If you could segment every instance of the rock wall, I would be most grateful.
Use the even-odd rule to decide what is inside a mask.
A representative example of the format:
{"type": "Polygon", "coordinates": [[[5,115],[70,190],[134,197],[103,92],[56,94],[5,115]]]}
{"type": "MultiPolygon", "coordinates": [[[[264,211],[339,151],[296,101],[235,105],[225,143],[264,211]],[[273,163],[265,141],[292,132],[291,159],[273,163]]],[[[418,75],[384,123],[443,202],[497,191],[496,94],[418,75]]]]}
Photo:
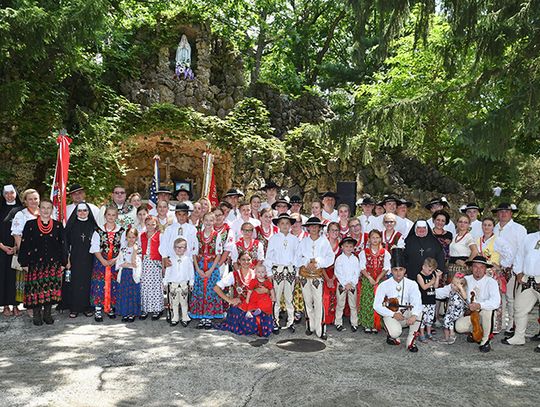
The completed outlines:
{"type": "Polygon", "coordinates": [[[314,124],[323,122],[324,120],[331,119],[334,115],[324,99],[316,95],[307,92],[296,98],[280,93],[278,89],[268,84],[258,83],[251,87],[250,92],[252,96],[262,101],[270,112],[270,119],[272,127],[275,129],[274,135],[278,137],[282,136],[288,131],[295,128],[301,123],[310,123],[314,124]]]}
{"type": "Polygon", "coordinates": [[[175,40],[161,46],[156,51],[157,55],[156,62],[141,61],[141,77],[121,84],[121,92],[131,101],[147,107],[155,103],[171,103],[181,107],[191,107],[200,112],[221,117],[225,117],[239,100],[244,97],[244,77],[243,62],[239,54],[232,50],[226,42],[211,36],[208,28],[204,25],[190,24],[179,24],[174,29],[178,34],[175,40]],[[178,43],[182,34],[186,34],[192,50],[192,62],[191,67],[195,75],[194,80],[175,78],[175,56],[178,43]]]}

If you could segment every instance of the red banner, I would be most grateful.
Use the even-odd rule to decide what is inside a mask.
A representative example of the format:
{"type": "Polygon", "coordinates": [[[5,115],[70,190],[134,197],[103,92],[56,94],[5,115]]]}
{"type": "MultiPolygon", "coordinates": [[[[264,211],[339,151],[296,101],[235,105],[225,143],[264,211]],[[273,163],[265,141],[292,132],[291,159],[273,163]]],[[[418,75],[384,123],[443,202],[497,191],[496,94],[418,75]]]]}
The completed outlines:
{"type": "Polygon", "coordinates": [[[68,137],[65,131],[61,131],[56,139],[59,147],[55,172],[51,193],[51,200],[55,209],[56,215],[56,219],[65,225],[67,221],[66,216],[66,197],[68,178],[68,174],[70,158],[70,153],[69,146],[73,140],[68,137]]]}
{"type": "Polygon", "coordinates": [[[217,207],[219,203],[214,173],[212,166],[211,179],[210,184],[209,195],[208,197],[212,206],[213,207],[217,207]]]}

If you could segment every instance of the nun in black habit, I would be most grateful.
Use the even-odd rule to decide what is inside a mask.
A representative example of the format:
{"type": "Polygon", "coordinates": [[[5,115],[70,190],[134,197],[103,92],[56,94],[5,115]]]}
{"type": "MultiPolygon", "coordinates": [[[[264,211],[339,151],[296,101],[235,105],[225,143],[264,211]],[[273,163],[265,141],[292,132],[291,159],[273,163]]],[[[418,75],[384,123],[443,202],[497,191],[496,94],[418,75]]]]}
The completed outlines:
{"type": "Polygon", "coordinates": [[[66,269],[70,270],[70,274],[69,279],[65,276],[62,288],[62,308],[70,310],[69,318],[76,318],[80,312],[89,317],[93,316],[93,308],[90,304],[90,292],[93,260],[94,256],[89,252],[92,234],[93,234],[97,225],[91,209],[88,204],[83,202],[78,204],[68,220],[66,227],[66,242],[68,254],[68,266],[66,269]]]}
{"type": "Polygon", "coordinates": [[[16,213],[23,208],[17,192],[13,185],[5,185],[2,190],[0,201],[0,306],[4,306],[3,315],[6,316],[21,314],[17,308],[16,293],[16,271],[11,267],[15,244],[14,238],[11,234],[11,227],[13,219],[16,213]],[[13,311],[8,307],[13,306],[13,311]]]}
{"type": "Polygon", "coordinates": [[[416,281],[418,275],[426,258],[430,257],[435,259],[438,265],[438,269],[445,272],[445,256],[443,248],[439,241],[433,234],[430,227],[425,220],[417,220],[413,225],[408,235],[405,240],[405,258],[407,274],[407,278],[416,281]]]}

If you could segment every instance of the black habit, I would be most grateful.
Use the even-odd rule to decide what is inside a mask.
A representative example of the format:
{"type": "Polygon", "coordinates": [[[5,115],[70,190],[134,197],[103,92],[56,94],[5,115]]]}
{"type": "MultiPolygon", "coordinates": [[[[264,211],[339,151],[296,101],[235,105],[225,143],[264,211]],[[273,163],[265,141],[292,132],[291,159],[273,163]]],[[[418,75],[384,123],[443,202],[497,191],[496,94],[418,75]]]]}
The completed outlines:
{"type": "Polygon", "coordinates": [[[417,221],[415,222],[410,232],[405,240],[405,258],[407,273],[407,277],[415,281],[419,273],[426,258],[430,257],[435,259],[438,265],[438,269],[444,272],[446,270],[445,261],[445,254],[442,246],[436,237],[432,234],[431,227],[427,226],[428,231],[426,237],[419,237],[415,234],[417,221]]]}

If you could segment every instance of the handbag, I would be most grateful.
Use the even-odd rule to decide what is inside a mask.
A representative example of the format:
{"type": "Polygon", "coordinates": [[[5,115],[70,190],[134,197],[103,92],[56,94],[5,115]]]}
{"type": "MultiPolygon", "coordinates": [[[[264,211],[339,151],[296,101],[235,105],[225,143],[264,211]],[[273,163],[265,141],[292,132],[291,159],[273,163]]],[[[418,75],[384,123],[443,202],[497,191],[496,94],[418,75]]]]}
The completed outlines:
{"type": "Polygon", "coordinates": [[[22,271],[23,270],[21,265],[20,264],[18,260],[18,255],[16,254],[12,255],[11,268],[18,271],[22,271]]]}

